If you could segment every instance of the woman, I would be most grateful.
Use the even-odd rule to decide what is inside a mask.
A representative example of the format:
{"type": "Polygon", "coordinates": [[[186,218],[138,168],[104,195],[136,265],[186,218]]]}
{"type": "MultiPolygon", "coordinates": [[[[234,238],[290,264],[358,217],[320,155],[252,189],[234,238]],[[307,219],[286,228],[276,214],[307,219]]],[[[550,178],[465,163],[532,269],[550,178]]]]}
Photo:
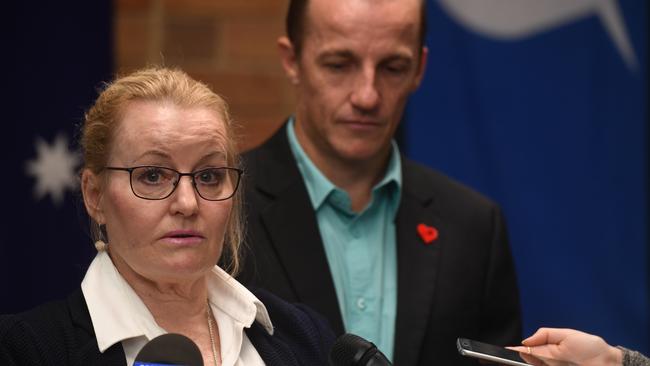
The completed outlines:
{"type": "Polygon", "coordinates": [[[231,120],[224,101],[203,84],[192,79],[182,71],[160,68],[139,71],[110,83],[84,117],[81,142],[85,163],[81,177],[81,189],[84,203],[97,237],[98,253],[89,267],[79,291],[63,302],[49,304],[19,315],[3,317],[0,323],[0,364],[57,364],[133,364],[135,356],[148,340],[165,333],[180,333],[192,339],[200,349],[205,365],[326,364],[326,355],[334,336],[320,318],[306,309],[289,305],[266,293],[253,294],[231,277],[239,268],[238,248],[241,241],[241,205],[238,187],[240,179],[231,120]],[[223,263],[230,274],[216,266],[217,262],[223,263]]]}
{"type": "Polygon", "coordinates": [[[615,347],[608,344],[600,337],[572,329],[540,328],[536,333],[522,342],[523,346],[508,347],[519,352],[526,361],[534,365],[552,365],[609,366],[650,366],[650,360],[641,354],[622,347],[615,347]],[[540,361],[535,357],[539,357],[547,361],[540,361]],[[530,358],[528,355],[536,356],[530,358]]]}

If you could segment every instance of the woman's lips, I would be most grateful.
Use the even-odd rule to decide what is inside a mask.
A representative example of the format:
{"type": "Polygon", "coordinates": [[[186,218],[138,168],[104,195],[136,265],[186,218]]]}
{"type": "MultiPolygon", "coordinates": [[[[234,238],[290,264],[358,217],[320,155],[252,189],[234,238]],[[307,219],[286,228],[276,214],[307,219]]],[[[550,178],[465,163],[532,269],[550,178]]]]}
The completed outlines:
{"type": "Polygon", "coordinates": [[[205,238],[200,232],[188,230],[177,230],[167,233],[162,239],[166,242],[178,245],[194,245],[202,242],[205,238]]]}

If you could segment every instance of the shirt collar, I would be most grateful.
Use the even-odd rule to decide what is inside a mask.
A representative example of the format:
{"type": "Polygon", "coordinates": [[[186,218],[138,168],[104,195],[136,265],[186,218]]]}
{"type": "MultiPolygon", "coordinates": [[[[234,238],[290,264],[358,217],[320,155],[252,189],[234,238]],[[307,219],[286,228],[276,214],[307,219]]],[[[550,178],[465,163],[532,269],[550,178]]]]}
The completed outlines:
{"type": "Polygon", "coordinates": [[[295,124],[294,117],[290,117],[288,124],[287,131],[288,139],[290,148],[296,160],[297,165],[300,171],[304,181],[313,207],[317,210],[323,203],[331,192],[337,188],[334,184],[329,181],[312,162],[303,149],[298,140],[294,128],[295,124]]]}
{"type": "Polygon", "coordinates": [[[267,310],[263,303],[246,288],[234,278],[218,266],[214,266],[212,270],[213,276],[210,276],[208,283],[208,293],[210,303],[212,307],[217,307],[237,322],[243,324],[245,328],[250,328],[254,321],[258,321],[271,336],[274,331],[272,323],[267,310]]]}
{"type": "MultiPolygon", "coordinates": [[[[287,129],[287,135],[290,148],[293,154],[304,181],[313,207],[316,211],[323,204],[331,193],[336,190],[341,191],[317,168],[303,149],[299,142],[295,133],[295,119],[293,116],[289,118],[287,129]]],[[[396,141],[391,141],[391,151],[386,171],[384,176],[373,188],[373,193],[394,184],[395,188],[390,193],[390,198],[396,202],[399,200],[402,185],[401,162],[399,150],[396,141]]]]}
{"type": "MultiPolygon", "coordinates": [[[[158,325],[146,306],[131,287],[118,272],[109,256],[106,252],[99,252],[94,259],[85,276],[81,286],[88,307],[100,352],[104,351],[113,345],[127,339],[143,336],[149,340],[167,332],[158,325]]],[[[263,304],[249,291],[219,267],[215,266],[212,271],[208,281],[208,290],[210,303],[213,308],[217,307],[222,311],[228,314],[234,321],[242,323],[247,328],[257,319],[269,334],[273,334],[273,327],[267,311],[263,304]]]]}
{"type": "Polygon", "coordinates": [[[391,143],[391,151],[385,175],[375,186],[372,191],[375,191],[394,182],[396,186],[398,194],[401,189],[402,185],[402,174],[400,154],[399,149],[396,142],[393,140],[391,143]]]}

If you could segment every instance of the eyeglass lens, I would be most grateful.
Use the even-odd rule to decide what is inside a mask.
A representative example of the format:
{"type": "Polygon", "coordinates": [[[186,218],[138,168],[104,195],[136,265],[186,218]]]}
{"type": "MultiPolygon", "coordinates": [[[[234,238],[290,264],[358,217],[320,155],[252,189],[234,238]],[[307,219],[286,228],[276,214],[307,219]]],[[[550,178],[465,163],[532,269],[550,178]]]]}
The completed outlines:
{"type": "MultiPolygon", "coordinates": [[[[143,198],[154,199],[160,199],[169,196],[175,189],[181,177],[180,173],[171,169],[159,167],[138,167],[132,170],[131,179],[131,183],[135,194],[143,198]]],[[[200,196],[209,200],[218,200],[228,198],[233,195],[236,188],[238,173],[235,169],[223,168],[208,168],[193,173],[192,177],[194,185],[200,196]]]]}

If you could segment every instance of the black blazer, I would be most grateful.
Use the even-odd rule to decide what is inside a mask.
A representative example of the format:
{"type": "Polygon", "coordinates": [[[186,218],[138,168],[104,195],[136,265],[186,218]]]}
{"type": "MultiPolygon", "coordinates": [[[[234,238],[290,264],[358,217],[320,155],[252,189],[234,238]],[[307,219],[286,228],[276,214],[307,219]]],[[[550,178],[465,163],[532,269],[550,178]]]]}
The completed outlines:
{"type": "MultiPolygon", "coordinates": [[[[459,356],[455,346],[456,337],[466,337],[501,345],[519,344],[521,340],[521,315],[516,277],[503,217],[498,207],[486,198],[441,174],[402,157],[403,184],[400,205],[396,219],[398,284],[394,364],[400,366],[423,365],[470,365],[476,362],[459,356]],[[439,233],[437,240],[426,246],[415,228],[421,223],[435,227],[439,233]]],[[[315,215],[306,188],[289,147],[285,125],[261,146],[243,155],[248,233],[248,251],[240,281],[265,288],[288,301],[305,303],[327,317],[338,335],[344,332],[343,323],[315,215]]]]}
{"type": "MultiPolygon", "coordinates": [[[[49,303],[18,315],[0,315],[0,365],[50,365],[54,366],[67,365],[126,365],[125,355],[121,343],[115,344],[103,353],[99,352],[89,312],[80,288],[64,301],[49,303]]],[[[246,332],[251,342],[267,365],[299,365],[303,366],[320,365],[326,366],[328,353],[334,341],[334,335],[324,319],[303,305],[291,305],[264,291],[252,291],[265,304],[274,326],[274,335],[269,335],[263,327],[256,322],[246,332]]]]}

